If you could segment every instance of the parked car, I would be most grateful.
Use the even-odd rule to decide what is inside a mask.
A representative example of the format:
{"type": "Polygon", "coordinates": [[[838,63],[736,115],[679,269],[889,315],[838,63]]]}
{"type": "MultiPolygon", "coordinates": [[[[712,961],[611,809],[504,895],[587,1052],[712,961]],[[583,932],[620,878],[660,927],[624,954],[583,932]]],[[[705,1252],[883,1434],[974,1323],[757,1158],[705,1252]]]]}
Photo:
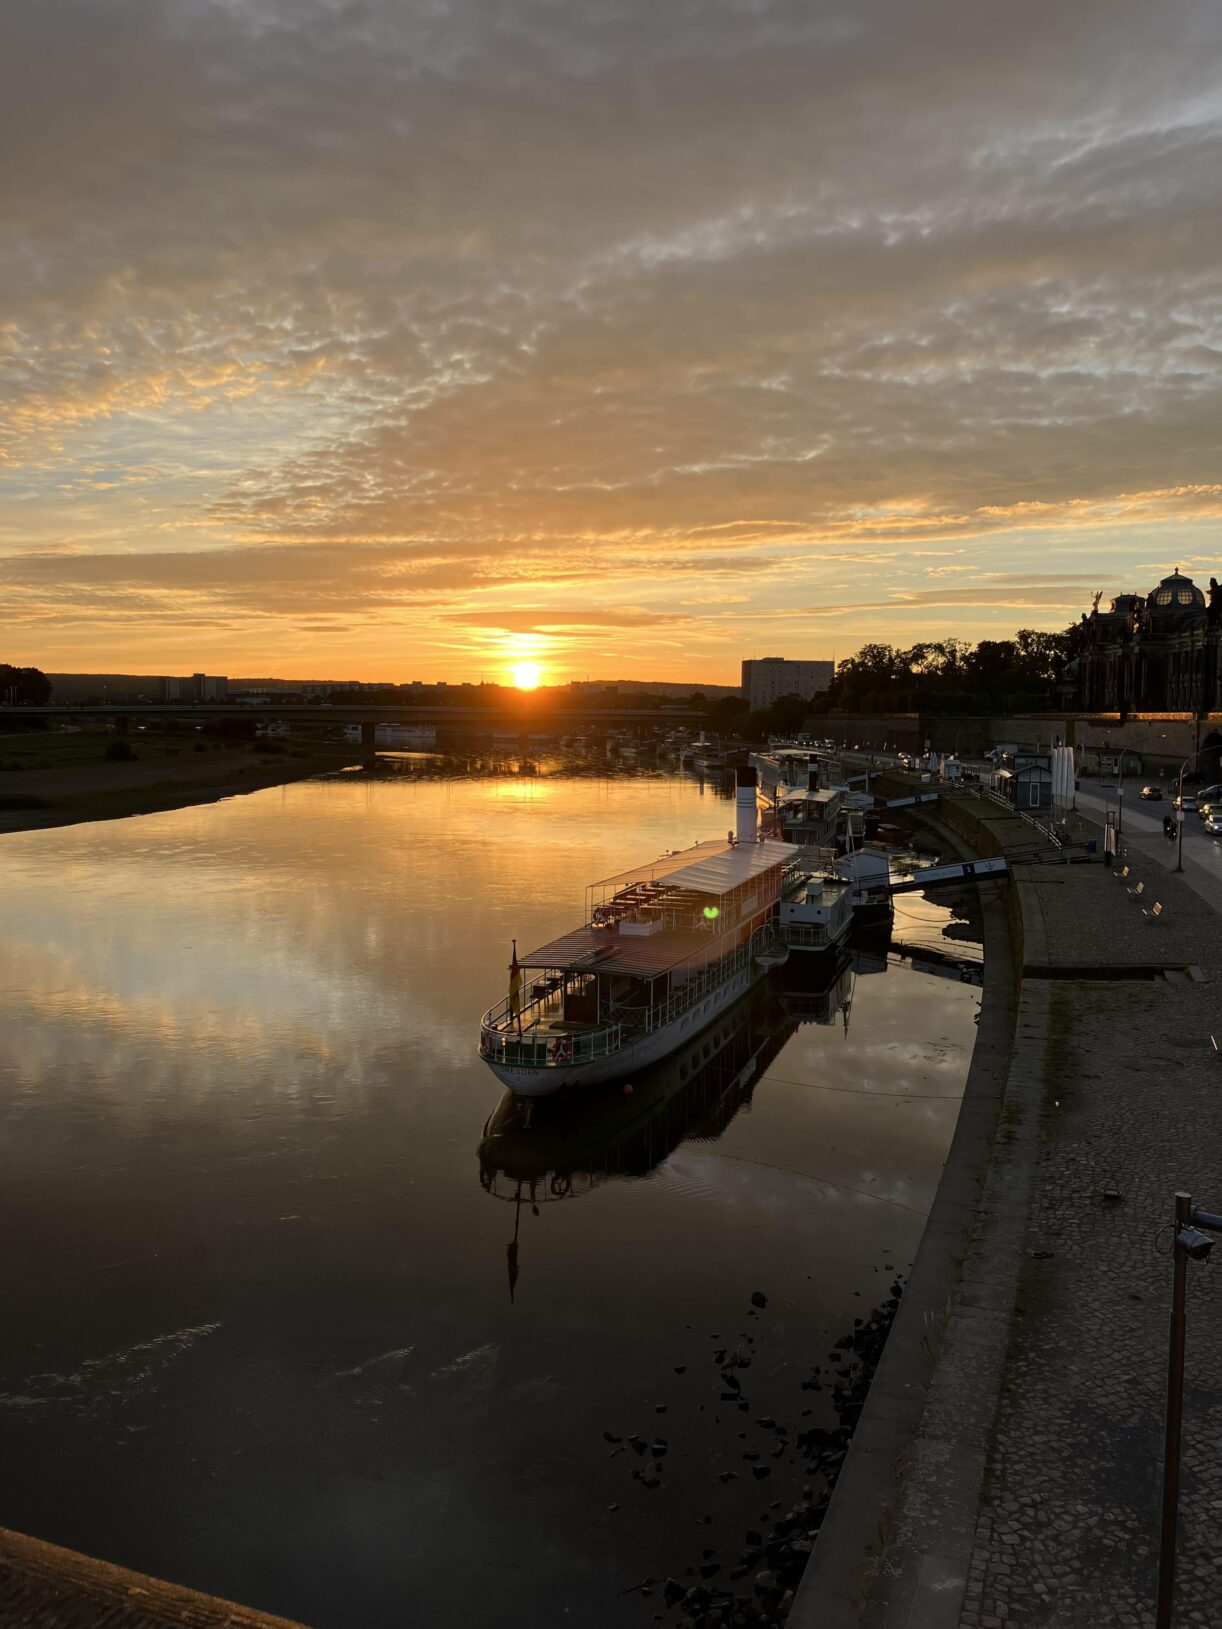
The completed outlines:
{"type": "Polygon", "coordinates": [[[1181,799],[1179,795],[1174,799],[1175,808],[1181,808],[1187,812],[1195,812],[1197,806],[1197,802],[1195,794],[1190,792],[1184,792],[1181,799]]]}
{"type": "Polygon", "coordinates": [[[1152,785],[1146,785],[1141,788],[1140,795],[1141,799],[1149,801],[1161,801],[1163,796],[1162,790],[1158,786],[1152,785]]]}
{"type": "Polygon", "coordinates": [[[1206,831],[1213,835],[1222,835],[1222,806],[1215,806],[1213,810],[1205,816],[1203,824],[1206,831]]]}
{"type": "Polygon", "coordinates": [[[1222,785],[1214,784],[1196,791],[1195,795],[1197,812],[1203,819],[1205,815],[1212,807],[1222,804],[1222,785]]]}

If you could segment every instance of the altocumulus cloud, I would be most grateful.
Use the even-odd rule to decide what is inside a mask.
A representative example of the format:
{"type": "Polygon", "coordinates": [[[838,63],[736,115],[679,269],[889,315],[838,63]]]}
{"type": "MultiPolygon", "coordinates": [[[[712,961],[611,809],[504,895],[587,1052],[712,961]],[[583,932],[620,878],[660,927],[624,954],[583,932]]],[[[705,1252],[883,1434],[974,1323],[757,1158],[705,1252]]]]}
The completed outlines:
{"type": "Polygon", "coordinates": [[[87,620],[115,648],[175,619],[267,636],[279,618],[348,639],[353,614],[452,651],[455,628],[573,626],[573,587],[663,617],[694,568],[742,589],[749,603],[701,614],[706,658],[736,650],[733,628],[826,615],[845,564],[855,575],[835,600],[864,631],[996,619],[1020,604],[1057,621],[1065,604],[1166,549],[1194,553],[1217,520],[1222,336],[1222,11],[1208,0],[1034,0],[1029,4],[692,0],[685,4],[465,0],[425,9],[376,0],[8,0],[0,75],[0,474],[6,499],[0,613],[44,647],[87,620]],[[970,550],[981,577],[938,588],[933,543],[970,550]],[[550,588],[557,614],[534,615],[550,588]]]}

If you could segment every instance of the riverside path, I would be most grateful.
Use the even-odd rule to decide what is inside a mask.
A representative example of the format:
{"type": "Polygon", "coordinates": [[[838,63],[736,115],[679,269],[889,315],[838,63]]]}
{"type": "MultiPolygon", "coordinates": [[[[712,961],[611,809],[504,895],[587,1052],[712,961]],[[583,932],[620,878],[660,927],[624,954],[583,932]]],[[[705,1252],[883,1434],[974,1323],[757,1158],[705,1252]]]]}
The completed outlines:
{"type": "MultiPolygon", "coordinates": [[[[955,1280],[926,1332],[933,1374],[911,1382],[923,1399],[917,1425],[893,1446],[894,1492],[859,1499],[858,1533],[834,1521],[840,1485],[823,1534],[839,1533],[841,1554],[815,1554],[790,1624],[809,1629],[1146,1629],[1154,1613],[1171,1268],[1168,1225],[1174,1191],[1187,1189],[1201,1205],[1222,1209],[1222,1061],[1210,1038],[1222,1039],[1222,890],[1212,846],[1186,832],[1184,876],[1171,872],[1175,853],[1160,831],[1165,805],[1124,815],[1125,880],[1100,864],[1016,866],[1009,916],[1020,986],[986,1164],[965,1218],[955,1280]]],[[[1176,1626],[1215,1629],[1222,1623],[1222,1582],[1217,1535],[1222,1513],[1222,1260],[1191,1265],[1176,1626]]],[[[949,794],[937,811],[976,853],[1019,851],[1030,836],[1016,818],[967,795],[949,794]]],[[[1079,834],[1100,837],[1089,795],[1079,795],[1079,834]]],[[[867,1401],[864,1438],[887,1441],[888,1419],[871,1420],[867,1401]]],[[[841,1479],[852,1498],[853,1449],[841,1479]]]]}

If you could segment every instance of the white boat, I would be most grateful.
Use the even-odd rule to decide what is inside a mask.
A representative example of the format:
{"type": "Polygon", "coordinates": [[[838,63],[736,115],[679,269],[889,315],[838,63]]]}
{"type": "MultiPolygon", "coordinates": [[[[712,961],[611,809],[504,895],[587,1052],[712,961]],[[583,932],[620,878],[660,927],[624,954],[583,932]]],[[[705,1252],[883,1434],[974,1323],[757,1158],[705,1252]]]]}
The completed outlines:
{"type": "Polygon", "coordinates": [[[499,1079],[521,1097],[541,1097],[565,1088],[627,1078],[661,1059],[702,1030],[765,974],[757,958],[775,944],[778,909],[783,892],[806,887],[797,846],[757,836],[756,777],[753,770],[739,771],[737,831],[724,840],[702,843],[592,885],[584,925],[512,962],[510,995],[481,1019],[479,1052],[499,1079]]]}

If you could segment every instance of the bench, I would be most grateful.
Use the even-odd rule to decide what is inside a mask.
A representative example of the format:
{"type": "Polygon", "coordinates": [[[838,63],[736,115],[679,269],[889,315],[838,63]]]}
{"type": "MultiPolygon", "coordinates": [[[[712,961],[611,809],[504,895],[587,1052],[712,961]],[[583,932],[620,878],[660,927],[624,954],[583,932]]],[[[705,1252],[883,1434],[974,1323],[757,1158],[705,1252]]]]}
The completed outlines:
{"type": "Polygon", "coordinates": [[[1164,908],[1160,902],[1155,902],[1149,910],[1143,908],[1142,915],[1149,921],[1154,924],[1160,923],[1163,919],[1164,915],[1164,908]]]}
{"type": "Polygon", "coordinates": [[[1127,881],[1131,872],[1131,867],[1127,864],[1117,873],[1121,881],[1127,881]]]}
{"type": "Polygon", "coordinates": [[[1143,897],[1145,890],[1145,886],[1144,882],[1138,882],[1135,887],[1129,889],[1128,891],[1133,898],[1139,900],[1143,897]]]}

